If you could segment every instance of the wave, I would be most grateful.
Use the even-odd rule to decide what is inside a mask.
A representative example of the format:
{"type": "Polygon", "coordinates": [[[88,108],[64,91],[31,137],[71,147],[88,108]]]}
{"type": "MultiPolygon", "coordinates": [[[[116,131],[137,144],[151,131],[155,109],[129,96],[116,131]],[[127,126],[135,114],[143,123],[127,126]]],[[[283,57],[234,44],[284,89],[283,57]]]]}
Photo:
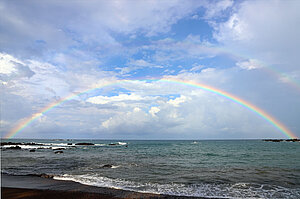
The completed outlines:
{"type": "Polygon", "coordinates": [[[19,147],[22,149],[66,149],[70,147],[65,147],[57,146],[53,147],[52,145],[6,145],[5,146],[1,146],[1,148],[6,149],[7,149],[18,146],[19,147]]]}
{"type": "Polygon", "coordinates": [[[59,180],[65,180],[78,182],[82,184],[101,187],[105,187],[147,193],[163,194],[181,196],[209,197],[228,198],[300,198],[300,189],[291,189],[283,187],[272,185],[263,185],[252,183],[221,184],[211,183],[206,183],[189,185],[172,183],[172,184],[146,183],[135,182],[127,180],[121,179],[116,179],[105,177],[100,176],[84,175],[70,175],[66,174],[61,176],[55,176],[54,179],[59,180]]]}
{"type": "Polygon", "coordinates": [[[109,145],[127,145],[127,143],[125,142],[117,142],[108,144],[109,145]]]}
{"type": "Polygon", "coordinates": [[[75,144],[72,143],[38,143],[36,144],[45,145],[58,146],[71,146],[75,144]]]}
{"type": "Polygon", "coordinates": [[[95,144],[95,146],[106,146],[108,144],[95,144]]]}

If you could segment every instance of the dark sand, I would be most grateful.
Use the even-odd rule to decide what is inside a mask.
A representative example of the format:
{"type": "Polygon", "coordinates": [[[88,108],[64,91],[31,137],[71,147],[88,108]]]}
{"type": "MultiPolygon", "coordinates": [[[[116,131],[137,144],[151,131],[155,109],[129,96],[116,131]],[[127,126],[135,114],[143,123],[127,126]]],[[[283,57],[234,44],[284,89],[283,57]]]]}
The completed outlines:
{"type": "Polygon", "coordinates": [[[146,199],[155,198],[168,198],[172,199],[176,198],[180,199],[189,198],[198,198],[196,197],[191,197],[177,196],[165,195],[142,193],[128,191],[117,189],[98,187],[85,185],[78,183],[70,181],[63,181],[45,178],[34,176],[13,176],[2,174],[1,177],[1,198],[4,199],[56,199],[64,199],[66,198],[77,199],[81,198],[86,199],[96,199],[100,198],[104,199],[113,198],[142,198],[146,199]]]}

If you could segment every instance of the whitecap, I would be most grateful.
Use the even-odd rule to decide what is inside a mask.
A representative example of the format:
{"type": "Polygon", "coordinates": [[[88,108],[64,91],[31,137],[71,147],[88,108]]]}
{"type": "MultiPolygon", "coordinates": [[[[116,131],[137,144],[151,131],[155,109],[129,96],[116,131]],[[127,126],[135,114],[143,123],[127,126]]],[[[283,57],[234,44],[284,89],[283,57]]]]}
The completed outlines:
{"type": "Polygon", "coordinates": [[[92,186],[106,187],[133,191],[145,193],[151,193],[172,195],[181,196],[209,197],[226,198],[272,198],[276,197],[285,198],[298,198],[300,195],[300,189],[290,189],[277,186],[273,185],[271,190],[263,190],[262,186],[258,186],[258,184],[244,183],[237,183],[232,185],[228,184],[204,183],[190,185],[173,183],[169,184],[163,184],[148,182],[140,183],[142,182],[135,182],[123,179],[115,178],[115,179],[106,177],[88,174],[88,175],[66,175],[58,176],[54,177],[54,179],[61,180],[69,180],[92,186]]]}

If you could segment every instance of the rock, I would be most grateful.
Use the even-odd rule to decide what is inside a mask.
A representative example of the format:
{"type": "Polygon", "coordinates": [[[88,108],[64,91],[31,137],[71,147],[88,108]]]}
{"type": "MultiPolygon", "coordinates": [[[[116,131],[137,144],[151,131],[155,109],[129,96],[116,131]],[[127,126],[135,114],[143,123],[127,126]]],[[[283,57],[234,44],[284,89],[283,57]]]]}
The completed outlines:
{"type": "Polygon", "coordinates": [[[63,151],[55,151],[55,154],[59,154],[63,153],[63,151]]]}
{"type": "Polygon", "coordinates": [[[13,146],[6,149],[11,149],[18,150],[23,149],[19,146],[13,146]]]}
{"type": "Polygon", "coordinates": [[[107,145],[114,146],[119,145],[115,143],[111,143],[107,145]]]}
{"type": "Polygon", "coordinates": [[[41,177],[44,178],[53,178],[54,176],[53,175],[49,175],[44,173],[40,174],[28,174],[27,176],[41,177]]]}
{"type": "Polygon", "coordinates": [[[266,139],[262,141],[271,142],[280,142],[284,141],[289,142],[300,142],[300,139],[295,139],[297,138],[293,139],[284,139],[286,140],[282,139],[266,139]]]}
{"type": "Polygon", "coordinates": [[[263,141],[270,142],[281,142],[285,140],[281,139],[266,139],[263,141]]]}
{"type": "Polygon", "coordinates": [[[17,142],[19,143],[9,142],[1,142],[0,146],[1,144],[1,146],[10,145],[21,145],[24,143],[21,143],[17,142]]]}
{"type": "Polygon", "coordinates": [[[282,140],[272,140],[272,142],[280,142],[284,140],[282,140]]]}
{"type": "Polygon", "coordinates": [[[51,175],[45,174],[44,173],[40,175],[40,177],[45,178],[53,178],[55,176],[51,175]]]}
{"type": "Polygon", "coordinates": [[[54,148],[56,149],[52,149],[55,150],[65,150],[65,148],[54,148]]]}
{"type": "Polygon", "coordinates": [[[67,145],[72,145],[72,143],[68,143],[67,145]]]}
{"type": "Polygon", "coordinates": [[[77,143],[74,145],[95,145],[92,143],[77,143]]]}
{"type": "Polygon", "coordinates": [[[27,143],[13,142],[1,142],[0,146],[1,144],[1,146],[8,145],[35,145],[33,146],[40,145],[44,145],[42,144],[38,144],[33,142],[27,143]]]}
{"type": "Polygon", "coordinates": [[[35,149],[32,149],[28,152],[35,152],[35,149]]]}
{"type": "Polygon", "coordinates": [[[300,139],[295,139],[297,138],[293,139],[288,139],[285,141],[290,142],[300,142],[300,139]]]}
{"type": "Polygon", "coordinates": [[[112,168],[112,165],[110,164],[106,164],[101,167],[103,168],[112,168]]]}

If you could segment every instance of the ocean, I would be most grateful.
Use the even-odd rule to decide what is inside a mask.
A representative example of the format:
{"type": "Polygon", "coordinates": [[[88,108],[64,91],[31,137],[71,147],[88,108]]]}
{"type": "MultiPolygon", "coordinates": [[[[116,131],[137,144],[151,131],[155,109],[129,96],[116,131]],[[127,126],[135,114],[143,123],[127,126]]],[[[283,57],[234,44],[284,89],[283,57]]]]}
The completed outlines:
{"type": "Polygon", "coordinates": [[[53,175],[56,180],[71,180],[82,184],[143,192],[186,196],[244,198],[300,198],[300,142],[266,142],[262,140],[202,140],[168,141],[152,140],[154,141],[130,140],[29,140],[14,139],[12,140],[2,140],[2,142],[14,142],[35,143],[39,145],[18,145],[23,149],[9,149],[9,145],[2,146],[1,153],[2,173],[13,175],[21,175],[44,174],[53,175]],[[75,145],[75,143],[92,143],[95,145],[75,145]],[[30,152],[33,148],[36,152],[30,152]]]}

